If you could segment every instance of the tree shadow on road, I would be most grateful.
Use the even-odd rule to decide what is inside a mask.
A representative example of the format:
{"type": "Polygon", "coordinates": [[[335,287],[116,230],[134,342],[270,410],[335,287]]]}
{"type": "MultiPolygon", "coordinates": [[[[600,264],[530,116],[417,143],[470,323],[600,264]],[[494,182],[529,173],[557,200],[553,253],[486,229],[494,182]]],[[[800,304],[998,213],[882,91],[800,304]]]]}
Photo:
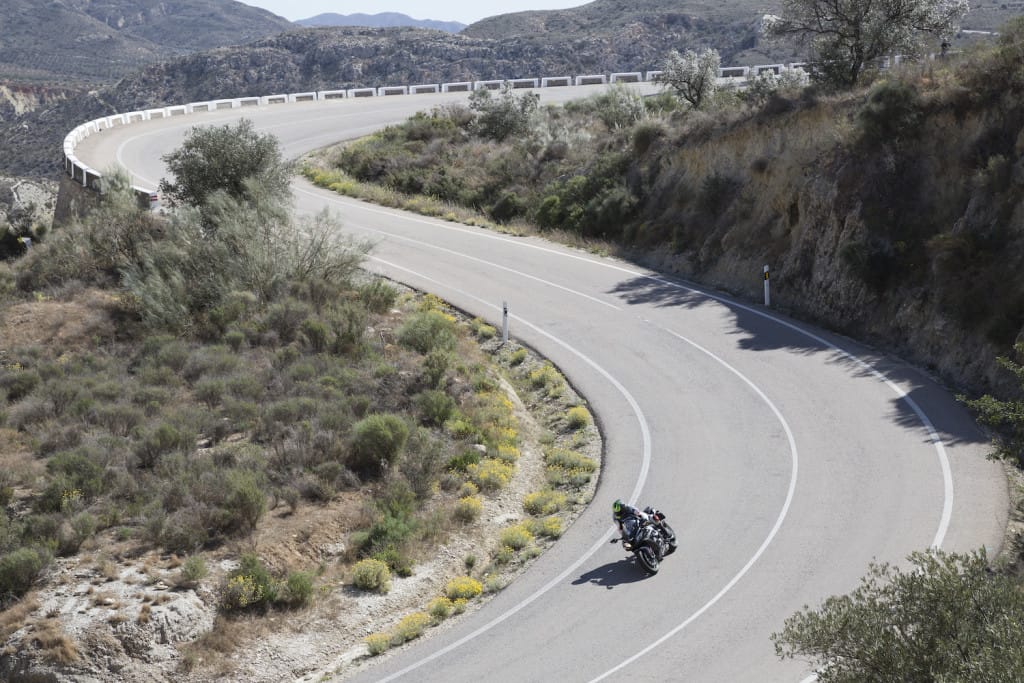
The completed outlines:
{"type": "Polygon", "coordinates": [[[615,562],[609,563],[588,571],[573,581],[573,585],[583,585],[588,584],[603,587],[610,590],[617,586],[637,582],[647,578],[647,574],[628,557],[615,562]]]}
{"type": "MultiPolygon", "coordinates": [[[[915,368],[892,356],[836,333],[817,328],[811,323],[798,322],[779,312],[683,281],[659,274],[625,279],[608,291],[630,305],[643,305],[690,310],[709,305],[723,305],[731,315],[731,328],[724,333],[733,337],[736,348],[752,351],[770,351],[783,349],[795,354],[823,356],[828,363],[845,367],[853,376],[862,377],[879,375],[894,384],[902,386],[907,396],[925,412],[941,439],[948,445],[982,443],[986,440],[965,410],[950,409],[949,400],[936,391],[935,383],[926,370],[915,368]]],[[[891,417],[894,423],[903,428],[920,432],[923,441],[931,442],[931,436],[909,402],[903,398],[894,397],[891,402],[891,417]]]]}

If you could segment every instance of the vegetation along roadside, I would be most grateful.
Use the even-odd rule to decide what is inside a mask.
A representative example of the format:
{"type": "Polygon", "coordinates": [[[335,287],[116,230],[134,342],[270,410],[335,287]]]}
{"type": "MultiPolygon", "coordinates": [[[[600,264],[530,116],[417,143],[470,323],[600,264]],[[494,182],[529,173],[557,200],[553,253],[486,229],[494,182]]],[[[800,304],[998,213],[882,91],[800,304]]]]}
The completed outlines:
{"type": "Polygon", "coordinates": [[[163,189],[176,207],[166,218],[138,210],[126,177],[109,175],[100,207],[77,222],[49,232],[22,257],[0,265],[2,347],[0,356],[0,611],[1,675],[93,676],[103,680],[154,677],[277,679],[322,667],[341,651],[346,658],[324,671],[331,673],[418,636],[498,589],[565,529],[593,492],[600,464],[600,435],[584,403],[555,369],[515,343],[501,345],[492,326],[452,310],[444,302],[365,275],[359,268],[367,247],[338,237],[337,220],[326,214],[299,220],[289,215],[288,181],[275,140],[243,124],[193,132],[166,161],[175,179],[163,189]],[[210,168],[257,168],[260,172],[237,178],[210,168]]]}

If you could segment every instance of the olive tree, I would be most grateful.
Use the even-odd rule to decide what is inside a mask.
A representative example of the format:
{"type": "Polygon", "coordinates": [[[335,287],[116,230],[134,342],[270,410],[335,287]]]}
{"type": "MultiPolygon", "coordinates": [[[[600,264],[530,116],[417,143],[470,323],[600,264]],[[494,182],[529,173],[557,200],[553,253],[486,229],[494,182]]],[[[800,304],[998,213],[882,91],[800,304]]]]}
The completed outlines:
{"type": "Polygon", "coordinates": [[[699,109],[710,101],[717,89],[717,81],[720,65],[720,56],[716,50],[706,49],[700,53],[689,50],[682,54],[675,50],[670,52],[662,69],[662,74],[657,77],[658,82],[662,83],[679,99],[688,103],[695,109],[699,109]]]}
{"type": "Polygon", "coordinates": [[[818,609],[806,608],[786,620],[783,631],[772,636],[777,654],[783,658],[805,658],[815,666],[820,683],[936,681],[957,682],[1018,680],[1024,665],[1024,595],[1012,577],[992,572],[983,550],[968,554],[948,554],[938,550],[910,555],[911,568],[905,571],[887,564],[874,564],[853,593],[828,598],[818,609]]]}
{"type": "Polygon", "coordinates": [[[769,35],[790,35],[809,42],[814,60],[814,78],[823,84],[838,89],[847,89],[857,84],[865,72],[873,69],[881,58],[895,54],[913,57],[920,55],[928,38],[946,40],[959,29],[959,23],[968,10],[968,0],[782,0],[782,17],[768,17],[764,28],[769,35]]]}
{"type": "Polygon", "coordinates": [[[262,191],[271,199],[283,201],[290,196],[289,184],[290,170],[283,160],[278,140],[273,135],[258,133],[250,120],[244,119],[235,125],[192,128],[179,148],[162,157],[175,180],[161,180],[160,191],[174,202],[202,207],[213,193],[221,190],[234,199],[253,199],[246,194],[254,186],[246,181],[255,180],[262,191]]]}

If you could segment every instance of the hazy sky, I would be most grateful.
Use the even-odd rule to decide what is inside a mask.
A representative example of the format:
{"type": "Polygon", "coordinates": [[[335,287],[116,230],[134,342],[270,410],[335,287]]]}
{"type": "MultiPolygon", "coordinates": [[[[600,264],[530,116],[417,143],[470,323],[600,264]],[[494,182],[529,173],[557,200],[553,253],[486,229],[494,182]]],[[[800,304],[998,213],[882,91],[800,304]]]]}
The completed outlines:
{"type": "Polygon", "coordinates": [[[457,21],[468,24],[486,17],[520,11],[567,8],[585,4],[591,0],[475,0],[471,2],[463,0],[363,0],[240,0],[246,4],[263,8],[292,21],[308,18],[323,13],[351,14],[356,13],[376,14],[382,12],[400,12],[416,19],[428,19],[448,21],[457,21]]]}

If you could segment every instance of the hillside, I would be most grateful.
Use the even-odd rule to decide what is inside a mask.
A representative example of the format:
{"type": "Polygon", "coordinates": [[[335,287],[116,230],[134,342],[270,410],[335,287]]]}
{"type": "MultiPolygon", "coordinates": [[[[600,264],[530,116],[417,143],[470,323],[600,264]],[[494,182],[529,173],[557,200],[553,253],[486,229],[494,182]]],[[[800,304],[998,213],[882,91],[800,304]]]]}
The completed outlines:
{"type": "Polygon", "coordinates": [[[5,0],[3,14],[0,18],[0,80],[28,82],[97,84],[111,82],[147,64],[171,57],[224,45],[244,43],[293,28],[291,22],[266,11],[231,0],[62,0],[54,2],[38,2],[34,0],[5,0]]]}
{"type": "MultiPolygon", "coordinates": [[[[475,208],[498,222],[523,221],[543,231],[607,243],[630,259],[756,300],[760,299],[762,265],[771,264],[773,306],[870,343],[926,367],[961,389],[1015,395],[1020,389],[994,358],[1011,354],[1024,329],[1024,285],[1018,275],[1024,267],[1024,146],[1019,57],[1024,40],[1024,21],[1006,26],[998,47],[990,45],[948,61],[931,62],[890,72],[876,86],[826,98],[814,90],[724,92],[706,111],[684,110],[672,98],[646,101],[613,92],[565,107],[566,112],[543,111],[507,138],[492,135],[461,113],[437,114],[346,147],[333,156],[336,167],[354,178],[475,208]]],[[[644,298],[675,297],[674,291],[639,282],[622,294],[644,298]]]]}
{"type": "Polygon", "coordinates": [[[377,28],[398,27],[412,27],[439,30],[451,33],[458,33],[467,25],[453,21],[418,20],[401,13],[391,12],[383,12],[375,14],[358,13],[346,15],[334,13],[324,13],[305,19],[297,20],[296,24],[307,27],[354,26],[377,28]]]}

